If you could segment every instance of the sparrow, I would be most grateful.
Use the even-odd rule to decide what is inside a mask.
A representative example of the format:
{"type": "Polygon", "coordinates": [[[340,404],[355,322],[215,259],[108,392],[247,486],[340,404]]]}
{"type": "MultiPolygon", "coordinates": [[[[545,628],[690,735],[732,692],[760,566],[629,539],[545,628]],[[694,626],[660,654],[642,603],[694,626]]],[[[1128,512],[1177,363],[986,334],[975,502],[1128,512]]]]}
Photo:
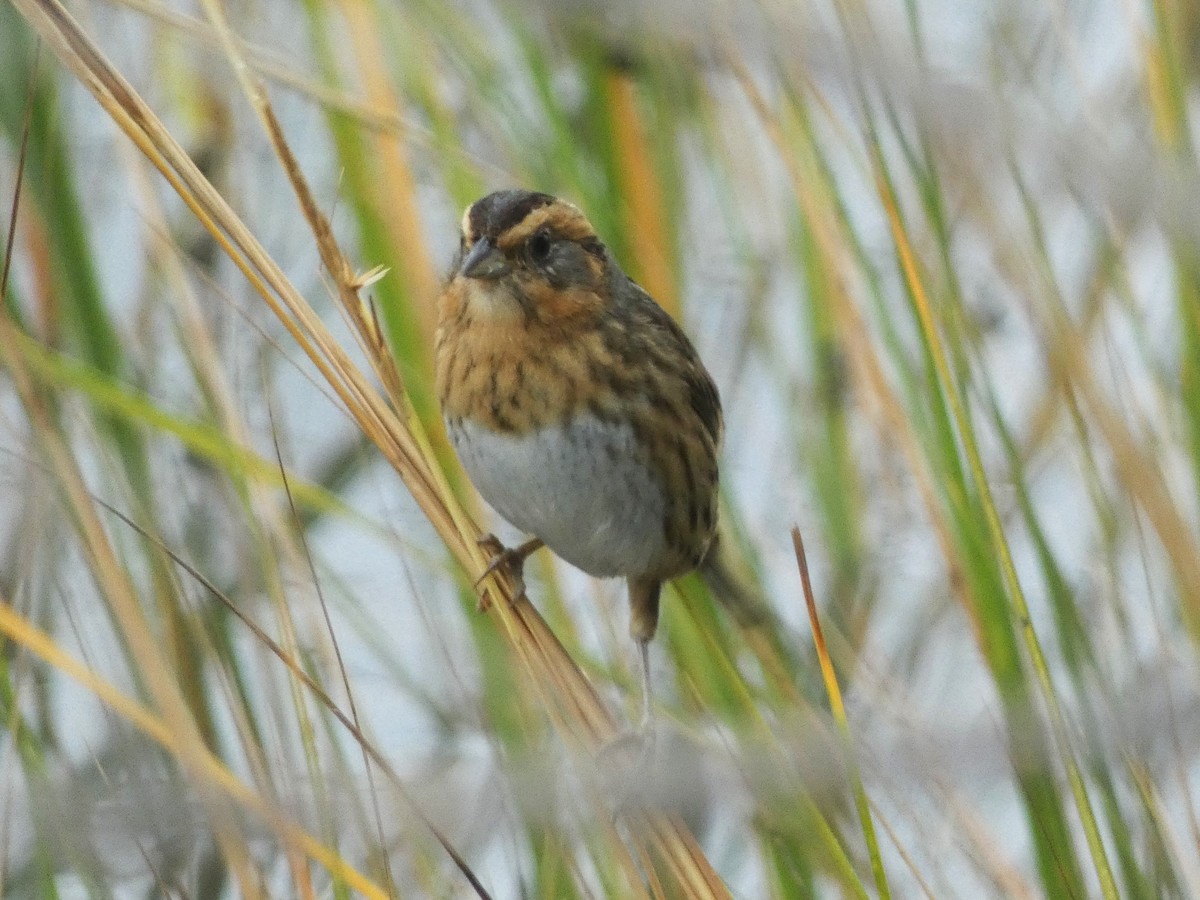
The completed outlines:
{"type": "Polygon", "coordinates": [[[533,538],[492,561],[510,566],[518,578],[526,556],[543,546],[593,577],[623,577],[628,585],[630,633],[640,651],[643,725],[651,720],[649,646],[657,628],[662,583],[700,567],[714,546],[717,523],[718,457],[724,429],[718,390],[687,336],[653,298],[627,275],[577,206],[548,194],[514,189],[493,192],[469,206],[462,217],[460,247],[439,297],[435,355],[437,389],[447,433],[465,471],[485,501],[510,524],[533,538]]]}

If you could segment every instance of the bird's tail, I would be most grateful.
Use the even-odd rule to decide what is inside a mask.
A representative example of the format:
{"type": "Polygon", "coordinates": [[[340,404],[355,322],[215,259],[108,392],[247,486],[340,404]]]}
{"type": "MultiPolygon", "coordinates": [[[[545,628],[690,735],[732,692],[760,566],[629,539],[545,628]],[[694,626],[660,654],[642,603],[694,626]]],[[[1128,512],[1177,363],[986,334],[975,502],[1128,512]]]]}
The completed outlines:
{"type": "Polygon", "coordinates": [[[745,560],[726,549],[726,543],[715,538],[699,569],[699,573],[716,601],[722,605],[738,625],[743,628],[757,628],[774,623],[775,616],[762,591],[749,572],[745,560]]]}

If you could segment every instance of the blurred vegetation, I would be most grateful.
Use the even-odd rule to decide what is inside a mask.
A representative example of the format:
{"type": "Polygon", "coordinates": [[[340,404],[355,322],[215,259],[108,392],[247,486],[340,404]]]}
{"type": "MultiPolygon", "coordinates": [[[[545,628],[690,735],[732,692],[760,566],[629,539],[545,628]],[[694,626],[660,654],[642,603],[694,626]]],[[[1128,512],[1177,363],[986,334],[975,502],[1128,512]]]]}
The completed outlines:
{"type": "Polygon", "coordinates": [[[0,337],[0,895],[15,896],[679,896],[1200,897],[1198,645],[1200,634],[1200,184],[1193,122],[1200,83],[1200,7],[1184,2],[1005,6],[971,19],[948,3],[767,5],[256,3],[225,11],[240,48],[221,43],[219,6],[125,1],[71,4],[82,29],[154,112],[389,402],[377,431],[293,329],[246,266],[229,264],[227,224],[215,225],[121,133],[145,125],[97,107],[66,58],[100,66],[78,46],[45,43],[53,2],[0,2],[0,179],[7,252],[0,337]],[[490,527],[443,440],[431,382],[434,300],[464,206],[487,190],[514,184],[559,193],[581,206],[628,270],[689,328],[721,387],[727,420],[722,543],[737,589],[686,577],[669,592],[654,656],[659,711],[655,768],[613,781],[607,736],[636,715],[636,671],[619,590],[583,579],[542,552],[529,565],[530,596],[577,670],[527,610],[476,612],[480,554],[457,502],[490,527]],[[285,141],[355,271],[388,270],[353,285],[331,264],[330,245],[298,203],[236,55],[263,84],[285,141]],[[804,534],[816,612],[807,615],[791,527],[804,534]]]}

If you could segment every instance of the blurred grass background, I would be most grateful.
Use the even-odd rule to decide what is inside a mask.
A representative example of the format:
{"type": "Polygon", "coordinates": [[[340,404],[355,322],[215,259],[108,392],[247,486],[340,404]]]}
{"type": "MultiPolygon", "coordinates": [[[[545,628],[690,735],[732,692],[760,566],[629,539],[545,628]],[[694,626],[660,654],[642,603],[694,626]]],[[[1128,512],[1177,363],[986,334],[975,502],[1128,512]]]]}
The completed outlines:
{"type": "MultiPolygon", "coordinates": [[[[669,591],[653,656],[662,763],[632,793],[675,812],[735,897],[1200,897],[1197,505],[1200,495],[1200,180],[1196,160],[1200,11],[1194,4],[744,4],[309,2],[243,4],[227,11],[317,198],[354,266],[390,270],[367,288],[411,404],[450,480],[488,528],[441,437],[431,376],[434,299],[464,206],[491,188],[520,185],[565,195],[581,206],[628,270],[688,327],[721,388],[729,430],[723,465],[725,552],[760,603],[731,609],[693,577],[669,591]],[[845,721],[832,717],[789,530],[802,531],[845,721]]],[[[557,706],[527,676],[434,529],[243,275],[26,23],[28,4],[0,4],[0,187],[9,237],[0,377],[0,895],[17,897],[472,896],[479,893],[434,837],[434,827],[493,897],[708,896],[638,847],[615,789],[563,741],[557,706]],[[196,781],[201,749],[247,788],[196,781]],[[390,775],[312,690],[317,685],[354,720],[390,775]]],[[[192,5],[130,0],[69,7],[348,348],[355,343],[290,188],[204,13],[192,5]]],[[[636,672],[621,587],[584,578],[542,552],[527,569],[532,601],[621,721],[636,717],[636,672]]]]}

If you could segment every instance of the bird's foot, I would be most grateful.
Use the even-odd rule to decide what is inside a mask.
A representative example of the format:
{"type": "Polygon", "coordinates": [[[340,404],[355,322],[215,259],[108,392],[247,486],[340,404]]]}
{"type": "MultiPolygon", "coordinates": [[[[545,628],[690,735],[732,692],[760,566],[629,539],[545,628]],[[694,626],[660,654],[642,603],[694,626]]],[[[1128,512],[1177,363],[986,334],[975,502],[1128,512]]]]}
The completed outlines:
{"type": "MultiPolygon", "coordinates": [[[[479,538],[478,545],[490,554],[489,564],[473,585],[476,589],[487,577],[500,571],[512,580],[514,586],[512,597],[514,602],[525,593],[523,570],[525,560],[544,545],[540,539],[534,538],[515,548],[507,548],[491,533],[479,538]]],[[[481,613],[490,607],[490,593],[485,593],[480,596],[477,608],[481,613]]]]}

